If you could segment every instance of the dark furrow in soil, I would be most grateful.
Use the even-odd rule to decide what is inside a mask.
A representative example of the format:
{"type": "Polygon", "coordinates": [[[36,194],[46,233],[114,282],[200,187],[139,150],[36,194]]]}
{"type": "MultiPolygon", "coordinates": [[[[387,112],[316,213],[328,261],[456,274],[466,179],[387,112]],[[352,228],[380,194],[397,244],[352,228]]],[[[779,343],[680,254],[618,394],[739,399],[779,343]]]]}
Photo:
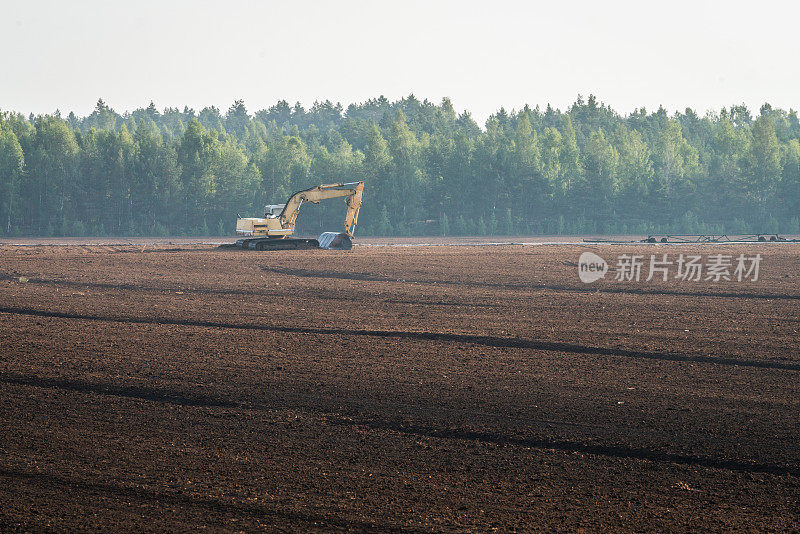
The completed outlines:
{"type": "Polygon", "coordinates": [[[47,388],[53,388],[84,393],[93,393],[158,402],[164,402],[177,405],[207,407],[224,407],[228,408],[241,407],[240,403],[219,399],[205,395],[191,395],[183,392],[179,393],[146,387],[118,385],[85,381],[76,379],[38,377],[6,372],[0,372],[0,382],[10,384],[47,388]]]}
{"type": "Polygon", "coordinates": [[[795,295],[775,293],[752,293],[687,291],[628,288],[612,288],[587,285],[582,287],[535,283],[521,283],[472,282],[452,280],[401,279],[368,274],[327,271],[317,271],[304,269],[277,267],[261,267],[265,271],[307,278],[323,278],[362,281],[439,285],[448,285],[502,289],[549,290],[556,291],[586,293],[627,294],[642,295],[666,295],[700,297],[734,298],[766,300],[800,300],[800,295],[795,295]]]}
{"type": "Polygon", "coordinates": [[[324,526],[371,531],[412,532],[430,532],[419,528],[412,529],[395,525],[368,522],[347,518],[339,518],[326,514],[315,514],[297,511],[283,511],[264,506],[256,506],[199,496],[194,496],[183,493],[151,490],[147,488],[100,482],[90,482],[42,472],[31,473],[15,469],[0,468],[0,477],[29,481],[49,487],[60,486],[69,491],[77,490],[98,492],[155,502],[161,505],[186,506],[231,514],[242,514],[255,518],[262,518],[266,516],[275,516],[284,520],[298,521],[319,527],[324,526]]]}
{"type": "MultiPolygon", "coordinates": [[[[379,431],[389,431],[432,438],[466,440],[479,442],[582,453],[615,458],[633,459],[722,469],[746,473],[786,474],[800,477],[800,466],[795,465],[720,458],[697,455],[671,453],[652,449],[616,444],[587,443],[549,439],[542,437],[527,438],[498,432],[481,432],[449,426],[451,421],[442,422],[443,428],[407,421],[387,420],[373,415],[365,416],[361,405],[351,417],[315,409],[310,403],[290,407],[318,413],[330,424],[359,426],[379,431]]],[[[83,393],[93,393],[184,406],[218,408],[237,408],[253,410],[289,409],[286,405],[275,406],[258,404],[245,401],[239,402],[206,395],[196,395],[180,392],[158,389],[90,382],[75,379],[47,378],[0,372],[0,382],[9,384],[58,389],[83,393]]],[[[558,421],[539,421],[551,424],[566,424],[558,421]]],[[[507,417],[511,420],[523,420],[515,417],[507,417]]],[[[431,413],[428,405],[426,412],[431,413]]]]}
{"type": "Polygon", "coordinates": [[[26,308],[0,307],[0,313],[46,317],[109,322],[235,329],[323,335],[344,335],[425,340],[475,344],[497,348],[512,348],[618,357],[687,363],[700,363],[779,370],[800,371],[800,363],[790,363],[765,360],[748,360],[732,358],[653,352],[643,352],[626,349],[581,345],[568,343],[508,338],[492,336],[434,332],[375,330],[337,329],[306,327],[296,327],[275,325],[227,323],[215,321],[162,318],[108,316],[49,311],[26,308]]]}
{"type": "Polygon", "coordinates": [[[509,436],[501,433],[481,432],[463,429],[442,429],[410,423],[371,419],[356,420],[351,418],[342,418],[331,422],[346,425],[358,425],[377,430],[387,430],[401,433],[435,438],[467,440],[502,445],[510,445],[543,449],[551,449],[569,452],[577,452],[615,458],[636,459],[730,470],[745,473],[759,473],[800,476],[800,466],[765,463],[749,462],[738,460],[669,453],[650,449],[630,447],[622,445],[607,445],[509,436]]]}
{"type": "MultiPolygon", "coordinates": [[[[297,291],[292,289],[280,290],[249,290],[217,288],[204,288],[177,286],[153,286],[125,283],[91,282],[51,279],[36,277],[26,277],[29,284],[48,285],[53,285],[83,289],[87,288],[132,291],[144,291],[160,293],[177,293],[205,295],[224,295],[270,297],[297,297],[297,291]]],[[[451,302],[438,300],[438,301],[391,299],[381,299],[370,294],[370,299],[392,304],[407,304],[429,306],[459,306],[489,308],[504,308],[503,304],[451,302]]],[[[340,292],[330,291],[318,288],[313,293],[315,299],[352,302],[352,296],[343,296],[340,292]]],[[[0,273],[0,280],[17,280],[19,276],[0,273]]]]}

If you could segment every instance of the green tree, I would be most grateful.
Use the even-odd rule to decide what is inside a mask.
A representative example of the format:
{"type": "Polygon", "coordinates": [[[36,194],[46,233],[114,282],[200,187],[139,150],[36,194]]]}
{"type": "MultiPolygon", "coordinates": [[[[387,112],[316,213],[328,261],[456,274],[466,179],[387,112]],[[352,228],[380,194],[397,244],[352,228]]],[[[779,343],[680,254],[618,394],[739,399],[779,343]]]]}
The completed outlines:
{"type": "Polygon", "coordinates": [[[5,222],[5,233],[10,234],[12,230],[12,222],[17,220],[19,209],[19,203],[18,196],[21,178],[25,164],[23,151],[16,136],[10,129],[4,128],[0,121],[0,198],[3,199],[0,205],[0,222],[5,222]]]}
{"type": "Polygon", "coordinates": [[[275,203],[285,200],[291,192],[307,187],[312,158],[309,154],[305,143],[299,136],[281,136],[269,143],[261,153],[255,155],[254,159],[263,179],[258,204],[275,203]]]}
{"type": "Polygon", "coordinates": [[[584,216],[600,222],[610,222],[613,213],[612,208],[613,201],[618,189],[617,169],[619,164],[619,153],[606,137],[602,129],[598,129],[590,138],[585,148],[583,165],[585,172],[583,186],[583,204],[586,210],[584,216]]]}
{"type": "Polygon", "coordinates": [[[185,225],[187,230],[200,226],[213,206],[217,184],[215,172],[218,168],[217,163],[221,156],[223,144],[219,140],[217,131],[206,130],[198,120],[192,120],[187,127],[185,132],[177,147],[177,161],[181,168],[180,184],[185,225]]]}
{"type": "Polygon", "coordinates": [[[250,122],[250,117],[242,100],[236,100],[232,106],[228,110],[225,120],[226,131],[240,137],[245,133],[250,122]]]}
{"type": "Polygon", "coordinates": [[[629,223],[632,219],[637,220],[648,219],[648,205],[646,201],[653,178],[654,172],[650,149],[639,132],[635,130],[630,131],[623,125],[619,125],[615,133],[619,156],[619,164],[617,170],[617,181],[618,195],[617,210],[629,223]]]}
{"type": "Polygon", "coordinates": [[[785,148],[783,169],[779,189],[780,194],[778,195],[781,201],[782,214],[789,228],[786,230],[792,233],[799,233],[800,229],[797,225],[797,220],[800,215],[800,141],[797,139],[791,139],[785,148]],[[790,225],[787,223],[793,221],[790,225]]]}
{"type": "Polygon", "coordinates": [[[70,213],[70,194],[75,183],[74,179],[79,148],[73,132],[64,121],[55,117],[48,116],[36,119],[34,136],[30,156],[26,157],[29,189],[28,202],[29,219],[37,231],[45,231],[48,227],[52,231],[66,227],[70,213]]]}
{"type": "Polygon", "coordinates": [[[136,226],[146,233],[156,233],[160,229],[165,229],[178,223],[174,215],[174,207],[179,201],[179,171],[176,152],[173,147],[165,143],[155,123],[140,122],[134,134],[136,146],[135,164],[132,173],[135,179],[132,191],[135,206],[133,212],[136,226]]]}
{"type": "Polygon", "coordinates": [[[697,150],[689,144],[683,136],[680,123],[673,119],[667,119],[663,128],[658,132],[653,150],[653,154],[655,173],[655,183],[651,189],[652,195],[652,206],[664,215],[662,219],[676,218],[693,207],[695,180],[700,170],[699,158],[697,150]]]}
{"type": "Polygon", "coordinates": [[[749,171],[748,180],[743,185],[747,193],[751,197],[762,222],[769,215],[768,211],[773,205],[775,193],[781,178],[782,168],[779,145],[775,130],[775,124],[772,117],[761,115],[753,124],[751,129],[752,141],[748,155],[749,171]]]}

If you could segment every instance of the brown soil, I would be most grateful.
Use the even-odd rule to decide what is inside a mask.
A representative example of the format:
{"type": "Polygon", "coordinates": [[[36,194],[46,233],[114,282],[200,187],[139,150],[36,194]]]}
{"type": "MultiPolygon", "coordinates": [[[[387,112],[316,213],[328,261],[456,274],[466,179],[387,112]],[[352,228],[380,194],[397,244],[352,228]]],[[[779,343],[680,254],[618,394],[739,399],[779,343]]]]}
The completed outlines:
{"type": "Polygon", "coordinates": [[[0,247],[0,531],[16,530],[353,530],[471,531],[500,530],[797,530],[800,526],[800,244],[767,244],[712,246],[506,246],[358,247],[351,251],[237,251],[196,244],[0,247]],[[611,260],[620,254],[762,254],[761,277],[757,282],[579,282],[575,263],[585,249],[611,260]]]}

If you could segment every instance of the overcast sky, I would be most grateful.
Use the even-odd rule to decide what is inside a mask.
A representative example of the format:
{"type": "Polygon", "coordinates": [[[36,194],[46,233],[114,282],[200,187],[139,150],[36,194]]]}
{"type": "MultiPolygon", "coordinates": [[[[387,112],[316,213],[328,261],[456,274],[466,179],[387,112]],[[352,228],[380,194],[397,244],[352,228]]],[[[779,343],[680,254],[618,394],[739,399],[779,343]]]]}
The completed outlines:
{"type": "Polygon", "coordinates": [[[673,0],[665,2],[597,0],[593,1],[408,1],[224,1],[29,1],[0,0],[0,109],[39,113],[54,112],[89,114],[100,96],[118,112],[143,107],[153,100],[158,108],[215,105],[224,111],[240,97],[251,112],[274,104],[279,98],[309,106],[316,100],[330,99],[346,105],[383,94],[392,101],[413,92],[418,98],[437,102],[449,95],[458,111],[469,109],[480,123],[501,106],[517,110],[525,104],[566,108],[578,95],[591,93],[623,114],[643,105],[650,110],[662,105],[672,112],[690,106],[700,112],[742,102],[756,112],[764,101],[786,109],[800,107],[800,2],[673,0]]]}

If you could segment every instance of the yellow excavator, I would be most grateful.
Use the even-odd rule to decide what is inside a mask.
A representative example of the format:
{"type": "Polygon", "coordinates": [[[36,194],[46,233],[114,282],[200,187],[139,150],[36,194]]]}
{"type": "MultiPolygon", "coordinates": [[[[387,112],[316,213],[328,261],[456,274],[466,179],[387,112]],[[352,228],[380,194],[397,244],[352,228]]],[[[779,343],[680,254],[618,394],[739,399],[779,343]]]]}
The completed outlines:
{"type": "Polygon", "coordinates": [[[236,246],[256,250],[315,249],[316,248],[346,250],[352,249],[352,242],[361,204],[364,182],[353,182],[349,183],[325,184],[294,193],[285,204],[271,205],[266,206],[264,218],[237,218],[237,235],[244,237],[236,241],[236,246]],[[293,233],[300,208],[306,202],[318,204],[321,200],[344,197],[347,208],[343,232],[325,232],[316,239],[289,238],[293,233]]]}

